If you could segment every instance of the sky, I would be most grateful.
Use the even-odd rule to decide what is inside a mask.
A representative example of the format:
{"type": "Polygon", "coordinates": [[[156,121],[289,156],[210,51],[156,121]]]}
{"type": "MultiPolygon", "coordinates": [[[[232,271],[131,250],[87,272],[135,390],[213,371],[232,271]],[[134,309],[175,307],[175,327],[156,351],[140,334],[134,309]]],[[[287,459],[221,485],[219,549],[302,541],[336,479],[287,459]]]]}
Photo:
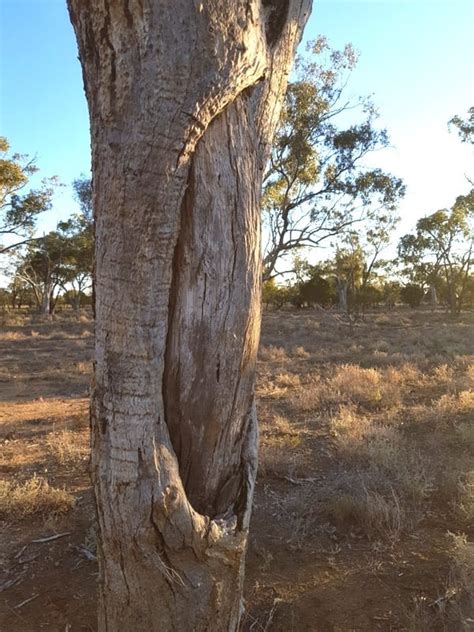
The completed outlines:
{"type": "MultiPolygon", "coordinates": [[[[373,164],[402,177],[407,186],[407,195],[400,207],[402,221],[398,233],[403,234],[413,227],[417,218],[452,204],[456,196],[468,190],[465,174],[474,172],[472,150],[460,142],[456,134],[448,132],[447,123],[455,114],[465,115],[474,101],[474,0],[315,0],[303,43],[319,34],[326,36],[333,47],[340,47],[350,41],[359,52],[360,60],[348,86],[348,94],[356,97],[371,94],[380,114],[379,124],[389,130],[391,147],[374,155],[373,164]]],[[[71,182],[82,173],[88,175],[90,168],[89,122],[74,34],[69,21],[65,0],[0,0],[0,134],[7,137],[13,151],[35,155],[42,177],[57,175],[64,185],[56,194],[53,210],[44,215],[37,226],[41,232],[53,229],[58,221],[77,211],[72,195],[71,182]]]]}

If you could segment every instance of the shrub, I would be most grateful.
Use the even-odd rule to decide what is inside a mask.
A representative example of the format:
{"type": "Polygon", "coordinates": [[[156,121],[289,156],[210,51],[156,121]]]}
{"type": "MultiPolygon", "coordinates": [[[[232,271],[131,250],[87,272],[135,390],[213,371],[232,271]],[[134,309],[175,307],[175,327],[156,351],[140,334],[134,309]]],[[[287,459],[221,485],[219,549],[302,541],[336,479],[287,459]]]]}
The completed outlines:
{"type": "Polygon", "coordinates": [[[407,284],[400,289],[400,298],[402,302],[408,305],[412,308],[419,307],[424,296],[424,291],[420,286],[413,284],[407,284]]]}

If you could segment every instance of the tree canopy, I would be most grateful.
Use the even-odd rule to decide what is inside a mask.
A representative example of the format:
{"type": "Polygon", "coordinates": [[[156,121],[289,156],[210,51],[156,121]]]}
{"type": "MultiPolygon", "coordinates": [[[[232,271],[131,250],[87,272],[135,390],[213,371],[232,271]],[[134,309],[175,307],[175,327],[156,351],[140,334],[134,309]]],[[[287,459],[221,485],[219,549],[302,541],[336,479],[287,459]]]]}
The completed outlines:
{"type": "Polygon", "coordinates": [[[406,190],[401,180],[379,169],[367,166],[367,158],[371,153],[388,145],[388,133],[375,127],[377,112],[370,99],[360,99],[355,103],[345,99],[345,88],[359,57],[350,44],[341,51],[331,49],[326,39],[321,37],[308,45],[307,56],[298,57],[296,68],[296,79],[289,84],[285,104],[273,145],[269,166],[264,180],[263,201],[263,217],[267,240],[264,253],[264,278],[275,276],[283,271],[276,263],[303,247],[316,247],[350,231],[354,225],[366,221],[377,224],[391,223],[399,201],[406,190]],[[348,119],[355,114],[362,120],[349,123],[348,119]]]}
{"type": "Polygon", "coordinates": [[[58,184],[57,178],[43,179],[39,187],[34,189],[29,189],[30,179],[38,170],[34,158],[30,158],[26,155],[17,153],[9,155],[10,146],[6,137],[0,137],[0,254],[26,243],[33,237],[33,231],[37,217],[41,213],[51,208],[54,187],[58,184]],[[7,242],[2,241],[7,237],[7,242]]]}

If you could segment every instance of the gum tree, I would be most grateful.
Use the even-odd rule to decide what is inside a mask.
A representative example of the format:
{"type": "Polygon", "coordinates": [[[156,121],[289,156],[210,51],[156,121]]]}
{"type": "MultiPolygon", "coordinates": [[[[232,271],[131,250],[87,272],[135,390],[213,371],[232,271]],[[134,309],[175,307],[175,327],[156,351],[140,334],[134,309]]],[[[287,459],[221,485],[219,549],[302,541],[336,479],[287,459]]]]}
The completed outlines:
{"type": "Polygon", "coordinates": [[[264,251],[264,279],[268,280],[290,270],[285,262],[303,249],[318,248],[345,237],[355,230],[370,230],[370,225],[387,223],[387,216],[394,215],[399,202],[405,191],[404,183],[398,178],[377,168],[367,167],[368,158],[375,152],[388,146],[388,133],[375,127],[377,113],[369,98],[354,102],[346,99],[346,85],[357,62],[357,55],[350,44],[340,51],[331,49],[325,38],[320,37],[307,46],[307,55],[297,60],[295,81],[289,84],[281,117],[276,131],[269,164],[264,177],[263,213],[266,241],[264,251]],[[355,122],[348,124],[355,117],[355,122]]]}
{"type": "Polygon", "coordinates": [[[254,402],[254,372],[260,324],[260,198],[262,176],[294,52],[310,10],[311,0],[190,0],[67,1],[77,39],[91,121],[95,231],[95,372],[92,407],[92,473],[98,511],[100,577],[99,630],[236,630],[239,624],[244,560],[256,468],[257,432],[254,402]]]}
{"type": "Polygon", "coordinates": [[[34,189],[30,188],[30,179],[38,170],[34,158],[30,158],[26,155],[16,153],[9,155],[10,145],[5,137],[0,137],[0,255],[33,241],[32,236],[37,217],[41,213],[51,208],[51,200],[55,187],[58,183],[56,178],[43,179],[39,187],[34,189]]]}

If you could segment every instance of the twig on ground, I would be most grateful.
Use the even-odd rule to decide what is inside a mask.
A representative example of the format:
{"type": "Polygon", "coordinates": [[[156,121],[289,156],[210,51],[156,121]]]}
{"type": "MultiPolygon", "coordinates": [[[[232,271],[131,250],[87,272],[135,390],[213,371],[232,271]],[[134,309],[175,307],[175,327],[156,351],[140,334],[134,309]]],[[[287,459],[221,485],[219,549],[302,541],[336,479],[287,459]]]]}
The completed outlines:
{"type": "Polygon", "coordinates": [[[10,588],[15,585],[22,580],[23,577],[20,575],[13,579],[7,580],[1,584],[0,585],[0,592],[2,592],[10,588]]]}
{"type": "Polygon", "coordinates": [[[314,483],[319,479],[316,477],[301,478],[297,478],[290,476],[284,476],[284,479],[291,483],[295,485],[303,485],[307,483],[314,483]]]}
{"type": "Polygon", "coordinates": [[[26,605],[40,596],[38,592],[37,594],[35,594],[31,597],[14,606],[15,609],[19,609],[26,605]]]}
{"type": "Polygon", "coordinates": [[[29,544],[27,542],[21,549],[14,557],[14,559],[16,559],[20,557],[26,549],[27,548],[29,544]]]}
{"type": "Polygon", "coordinates": [[[33,543],[43,543],[51,541],[67,536],[71,534],[71,532],[65,532],[60,534],[49,536],[43,538],[37,539],[30,541],[33,543]]]}

